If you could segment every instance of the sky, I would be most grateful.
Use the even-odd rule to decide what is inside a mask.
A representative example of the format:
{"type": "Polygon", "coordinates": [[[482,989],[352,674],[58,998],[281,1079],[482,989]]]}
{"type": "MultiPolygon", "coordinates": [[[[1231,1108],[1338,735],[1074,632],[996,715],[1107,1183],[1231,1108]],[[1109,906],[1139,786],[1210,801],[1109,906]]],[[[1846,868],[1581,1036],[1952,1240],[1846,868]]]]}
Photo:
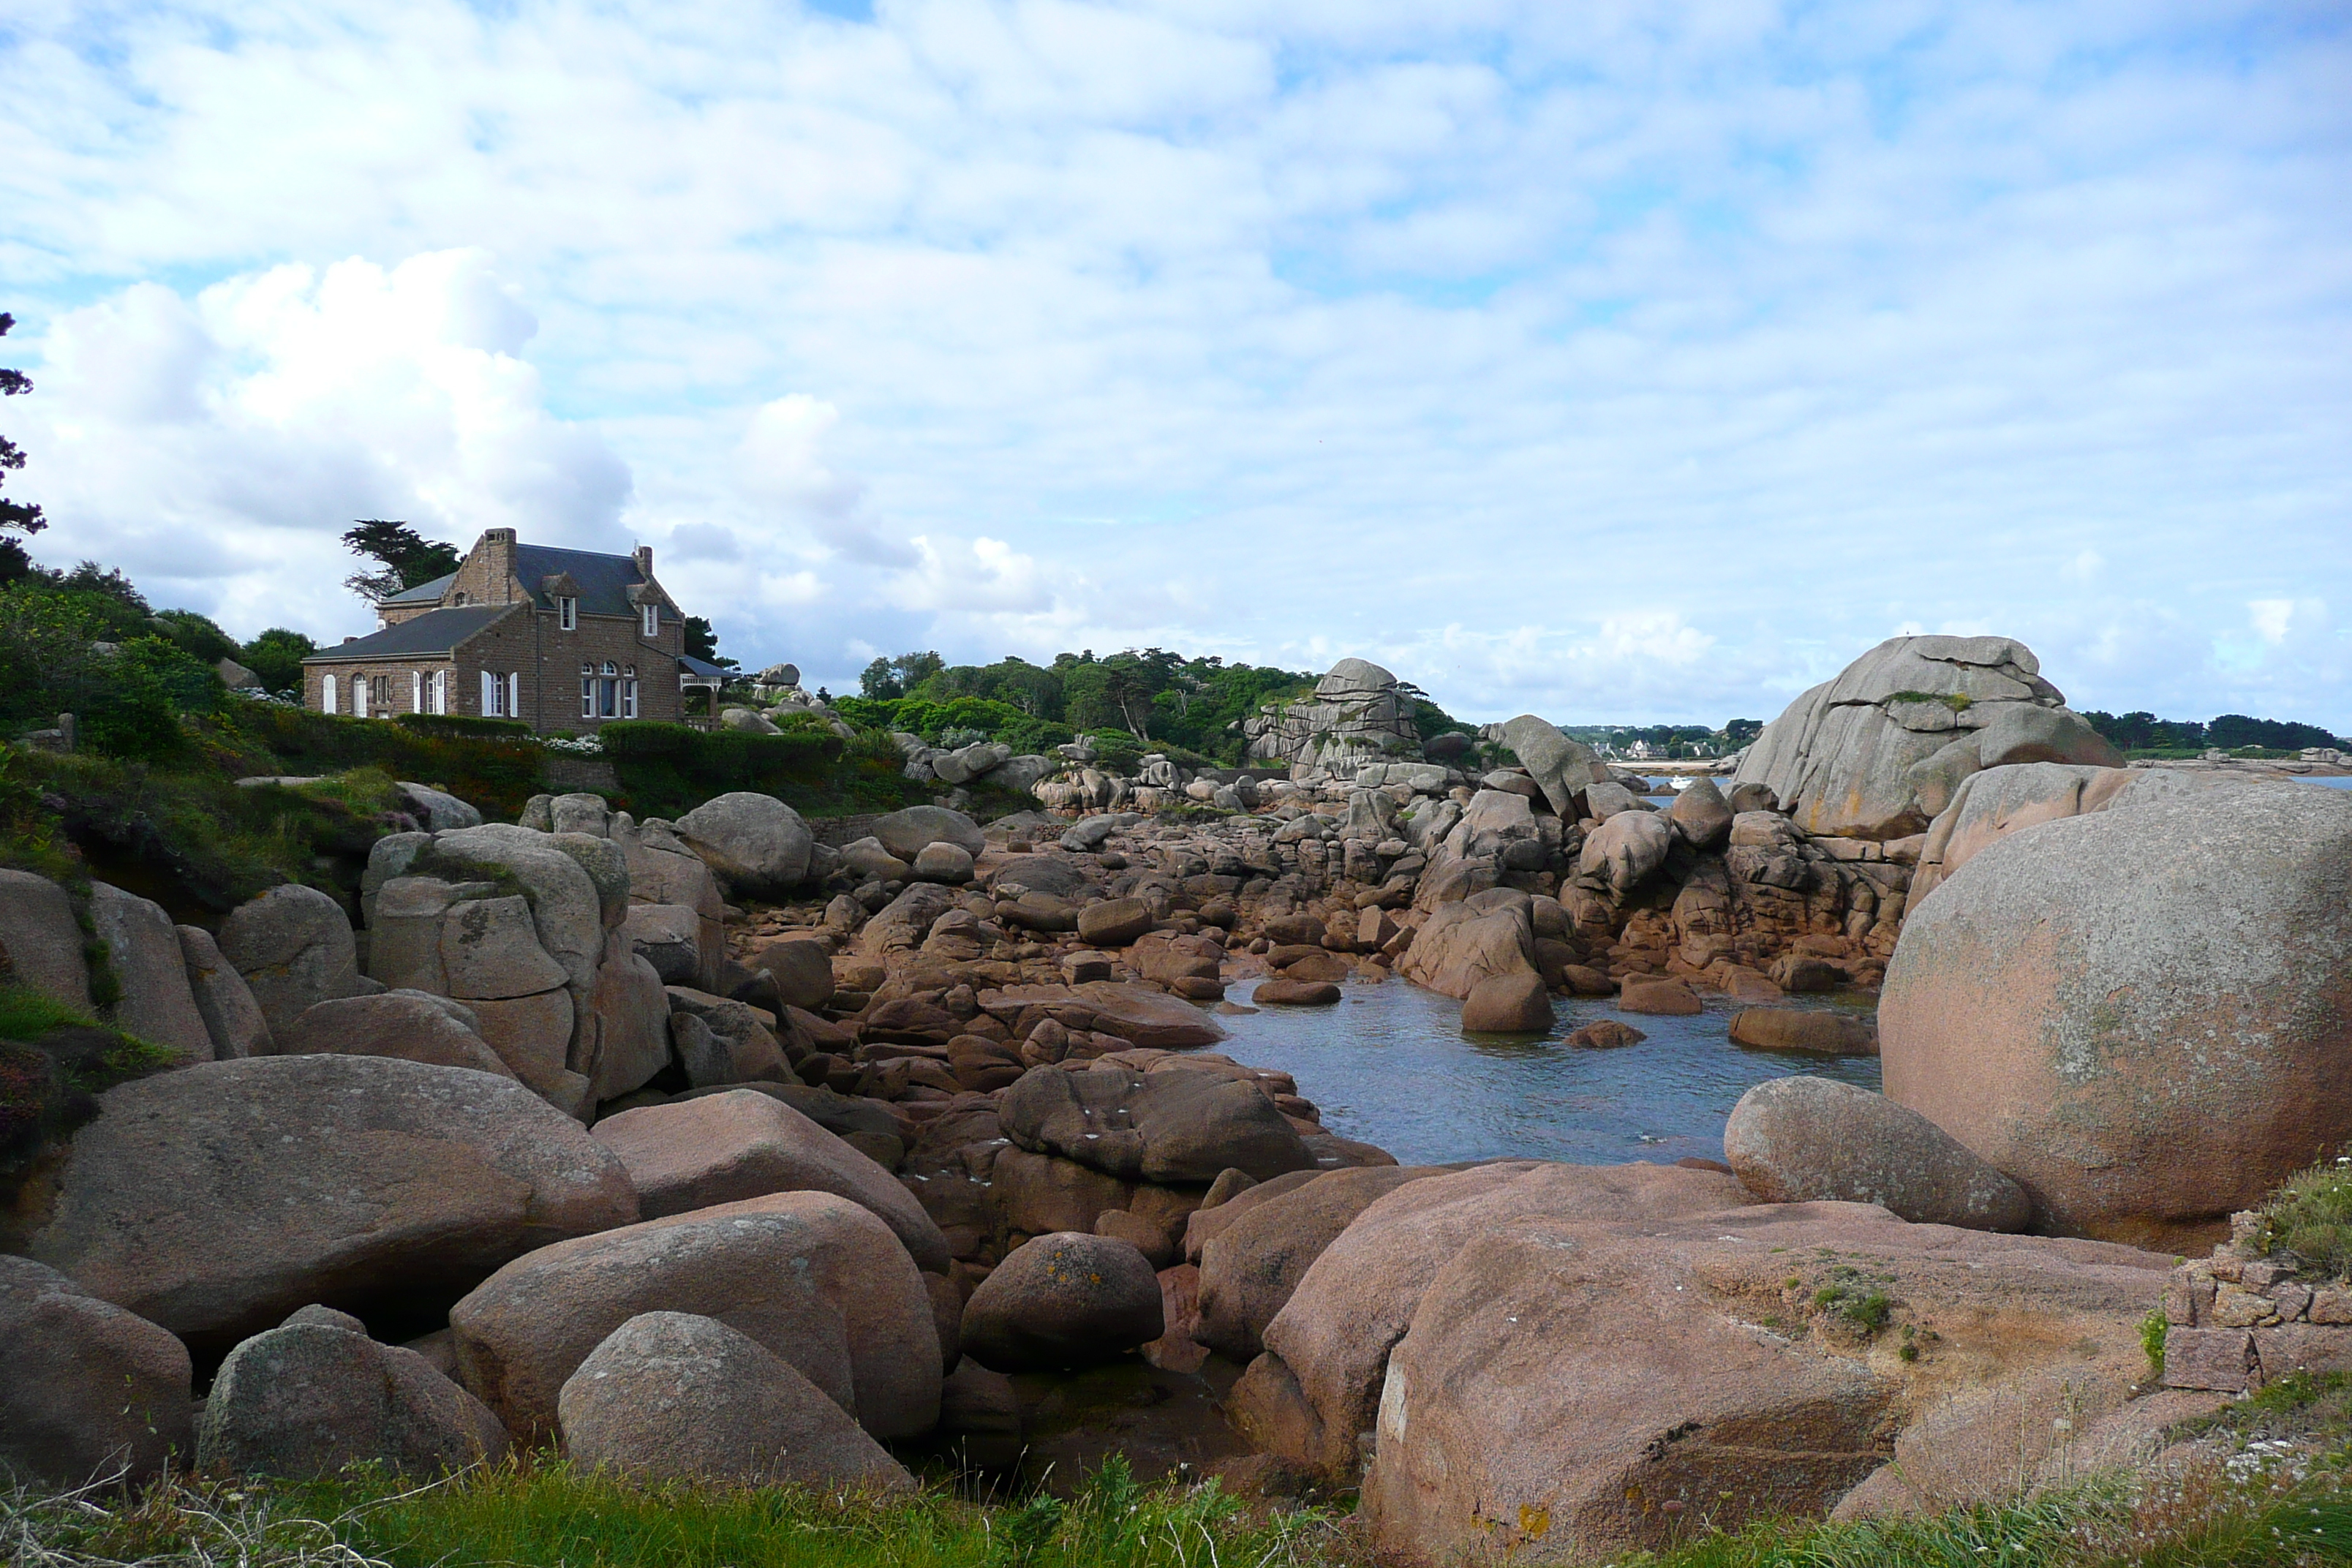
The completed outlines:
{"type": "Polygon", "coordinates": [[[119,564],[158,603],[332,640],[373,626],[337,536],[357,518],[396,518],[463,546],[489,525],[580,549],[653,548],[661,582],[749,667],[786,659],[839,693],[876,655],[933,647],[956,663],[1150,646],[1304,669],[1369,657],[1466,719],[1708,722],[1766,717],[1885,637],[1927,630],[2015,636],[2077,707],[2297,719],[2352,732],[2352,10],[2336,0],[826,0],[142,4],[14,0],[0,9],[0,306],[20,321],[0,353],[37,383],[0,415],[31,458],[7,491],[48,509],[36,558],[119,564]]]}

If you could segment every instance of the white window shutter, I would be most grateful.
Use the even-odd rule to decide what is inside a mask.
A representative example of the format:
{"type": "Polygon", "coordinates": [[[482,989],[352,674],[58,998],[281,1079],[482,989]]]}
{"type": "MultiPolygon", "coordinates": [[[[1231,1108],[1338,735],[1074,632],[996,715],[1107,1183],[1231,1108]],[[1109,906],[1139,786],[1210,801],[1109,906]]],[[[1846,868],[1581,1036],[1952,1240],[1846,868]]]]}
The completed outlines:
{"type": "Polygon", "coordinates": [[[506,678],[508,691],[508,701],[505,710],[508,717],[520,717],[520,671],[509,673],[506,678]]]}
{"type": "Polygon", "coordinates": [[[424,692],[424,677],[422,672],[411,670],[411,711],[422,713],[425,710],[424,692]]]}
{"type": "Polygon", "coordinates": [[[363,675],[356,675],[352,679],[352,711],[353,716],[364,718],[369,716],[369,700],[368,678],[363,675]]]}
{"type": "Polygon", "coordinates": [[[481,714],[485,717],[496,716],[499,710],[499,699],[501,694],[498,679],[494,674],[486,670],[480,673],[480,692],[481,714]]]}
{"type": "Polygon", "coordinates": [[[321,712],[328,714],[337,713],[337,679],[331,673],[322,677],[321,687],[321,712]]]}

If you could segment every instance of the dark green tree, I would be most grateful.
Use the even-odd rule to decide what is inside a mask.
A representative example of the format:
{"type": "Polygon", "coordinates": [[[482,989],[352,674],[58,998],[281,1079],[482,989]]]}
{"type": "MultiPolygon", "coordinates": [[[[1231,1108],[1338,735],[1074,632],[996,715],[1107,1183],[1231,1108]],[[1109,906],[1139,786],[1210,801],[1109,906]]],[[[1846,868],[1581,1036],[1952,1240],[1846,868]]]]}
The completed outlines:
{"type": "Polygon", "coordinates": [[[346,578],[344,585],[373,603],[455,572],[463,558],[454,545],[426,540],[404,521],[386,520],[361,520],[341,538],[355,554],[381,563],[379,571],[356,573],[346,578]]]}
{"type": "MultiPolygon", "coordinates": [[[[0,532],[14,531],[29,535],[42,531],[47,526],[40,505],[22,503],[0,496],[0,532]]],[[[19,395],[33,391],[33,382],[19,370],[0,367],[0,397],[19,395]]],[[[21,470],[27,460],[25,452],[12,440],[0,435],[0,480],[7,473],[21,470]]],[[[0,336],[4,336],[15,326],[15,318],[9,313],[0,311],[0,336]]],[[[19,556],[23,548],[9,542],[19,556]]]]}
{"type": "Polygon", "coordinates": [[[302,633],[277,626],[260,633],[240,651],[238,661],[253,670],[270,692],[300,691],[302,682],[301,660],[318,651],[316,643],[302,633]]]}
{"type": "Polygon", "coordinates": [[[683,621],[684,651],[687,655],[713,664],[731,672],[740,668],[738,661],[730,658],[722,657],[718,650],[718,636],[712,624],[707,617],[688,616],[683,621]]]}

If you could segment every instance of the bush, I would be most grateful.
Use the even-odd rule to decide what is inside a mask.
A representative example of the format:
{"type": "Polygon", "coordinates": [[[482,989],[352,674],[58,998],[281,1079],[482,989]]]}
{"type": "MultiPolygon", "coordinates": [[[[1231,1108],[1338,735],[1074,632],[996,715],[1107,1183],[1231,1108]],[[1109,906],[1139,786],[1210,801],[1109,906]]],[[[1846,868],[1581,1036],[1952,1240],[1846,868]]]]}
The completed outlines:
{"type": "Polygon", "coordinates": [[[544,785],[545,752],[522,727],[488,731],[472,728],[487,721],[436,715],[427,726],[391,721],[322,714],[297,708],[251,701],[226,710],[220,727],[223,742],[242,748],[249,758],[247,772],[329,774],[373,765],[398,778],[443,788],[478,806],[489,816],[512,819],[544,785]]]}
{"type": "Polygon", "coordinates": [[[2262,1219],[2253,1239],[2263,1253],[2292,1252],[2311,1270],[2339,1279],[2352,1278],[2352,1157],[2341,1157],[2333,1163],[2315,1167],[2290,1179],[2260,1209],[2262,1219]]]}
{"type": "Polygon", "coordinates": [[[397,714],[390,721],[422,734],[531,742],[535,735],[530,724],[522,721],[457,714],[409,713],[397,714]]]}
{"type": "Polygon", "coordinates": [[[683,725],[647,721],[624,721],[604,725],[598,732],[606,756],[614,765],[626,805],[640,816],[677,816],[717,795],[751,790],[787,799],[821,793],[835,763],[842,757],[845,743],[828,730],[793,729],[772,736],[731,730],[700,731],[683,725]]]}

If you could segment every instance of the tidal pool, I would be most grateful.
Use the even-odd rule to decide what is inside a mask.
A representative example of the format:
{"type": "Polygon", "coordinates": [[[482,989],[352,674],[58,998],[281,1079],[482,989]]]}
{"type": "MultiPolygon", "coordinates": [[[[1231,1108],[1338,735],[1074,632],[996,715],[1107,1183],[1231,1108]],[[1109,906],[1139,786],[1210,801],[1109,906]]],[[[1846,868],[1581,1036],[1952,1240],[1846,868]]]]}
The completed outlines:
{"type": "MultiPolygon", "coordinates": [[[[1798,1073],[1829,1077],[1876,1090],[1882,1079],[1876,1058],[1821,1058],[1752,1050],[1730,1043],[1727,1031],[1738,1005],[1714,997],[1701,1016],[1671,1017],[1620,1013],[1612,999],[1555,1001],[1559,1018],[1548,1037],[1466,1036],[1459,1029],[1460,1003],[1393,979],[1378,984],[1348,984],[1335,1007],[1273,1009],[1222,1019],[1233,1037],[1221,1049],[1243,1063],[1290,1072],[1330,1131],[1387,1149],[1403,1163],[1435,1163],[1517,1156],[1590,1164],[1722,1156],[1722,1131],[1739,1095],[1757,1083],[1798,1073]],[[1604,1051],[1569,1047],[1563,1038],[1584,1023],[1617,1017],[1649,1036],[1640,1044],[1604,1051]]],[[[1870,1002],[1791,998],[1788,1004],[1868,1010],[1870,1002]]]]}

